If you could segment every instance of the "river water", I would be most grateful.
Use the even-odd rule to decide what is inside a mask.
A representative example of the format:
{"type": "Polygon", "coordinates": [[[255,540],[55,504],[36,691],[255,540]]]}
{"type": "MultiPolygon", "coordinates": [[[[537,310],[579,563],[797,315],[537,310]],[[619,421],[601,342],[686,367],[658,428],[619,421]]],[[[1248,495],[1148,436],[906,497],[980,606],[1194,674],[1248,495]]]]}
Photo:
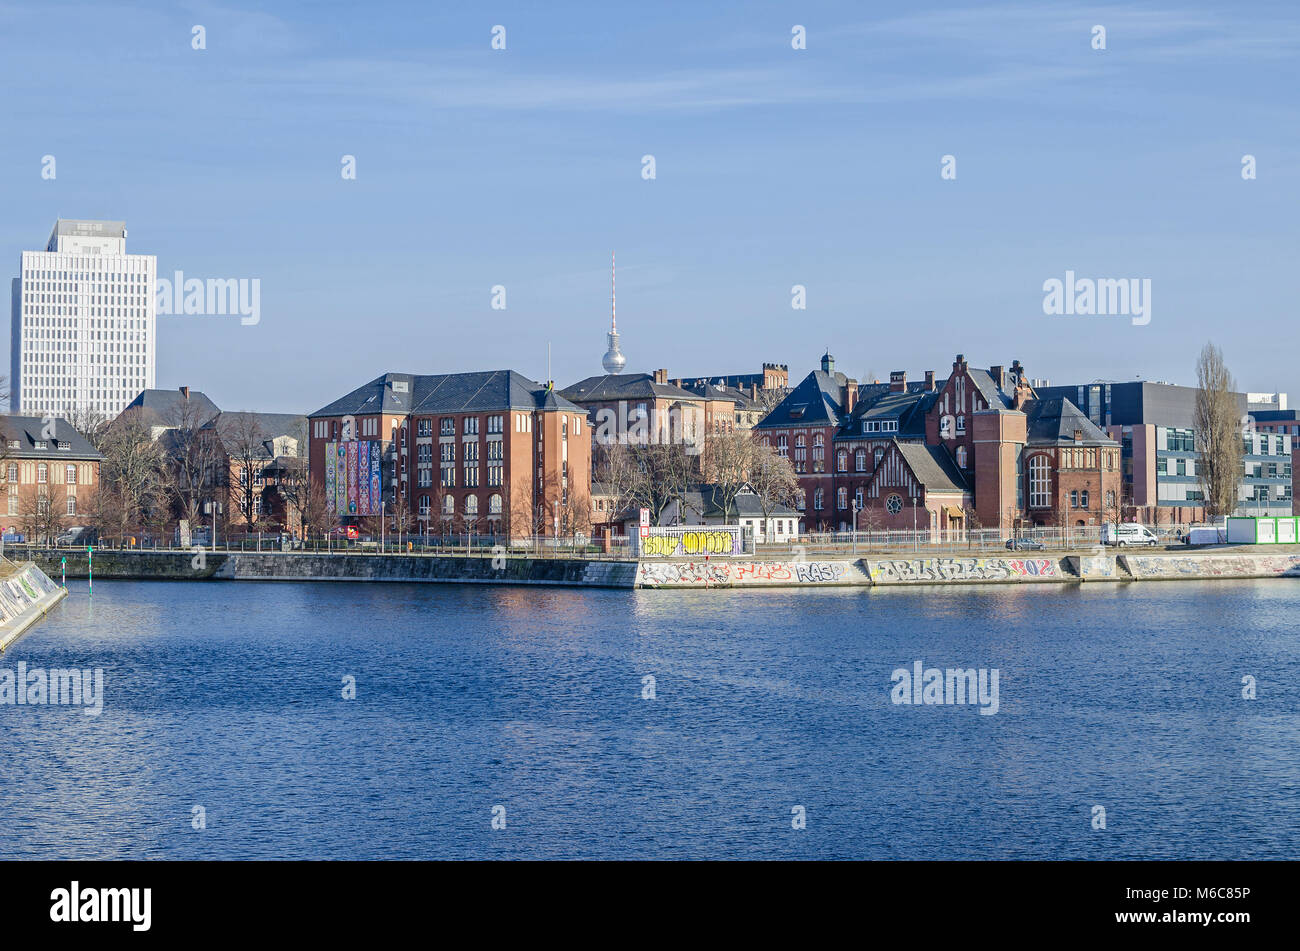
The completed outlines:
{"type": "Polygon", "coordinates": [[[753,857],[758,858],[1298,858],[1300,844],[1300,581],[1265,581],[789,591],[614,591],[480,586],[311,583],[121,582],[71,582],[71,596],[0,658],[0,669],[102,668],[105,694],[98,717],[69,706],[0,704],[0,857],[109,858],[753,857]],[[893,671],[935,666],[998,671],[997,706],[893,703],[893,671]],[[1254,678],[1256,699],[1242,697],[1246,676],[1254,678]],[[355,678],[356,699],[343,699],[346,678],[355,678]]]}

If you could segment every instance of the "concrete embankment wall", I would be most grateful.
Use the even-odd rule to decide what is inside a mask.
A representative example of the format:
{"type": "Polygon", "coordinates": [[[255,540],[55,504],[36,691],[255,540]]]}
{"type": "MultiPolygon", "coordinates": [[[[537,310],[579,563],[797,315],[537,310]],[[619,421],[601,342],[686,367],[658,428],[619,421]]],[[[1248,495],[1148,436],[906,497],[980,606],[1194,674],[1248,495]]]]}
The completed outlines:
{"type": "Polygon", "coordinates": [[[636,563],[572,559],[505,556],[498,559],[492,557],[381,555],[355,554],[327,555],[308,553],[239,553],[230,556],[216,576],[241,580],[309,580],[426,582],[549,585],[632,588],[635,580],[636,563]]]}
{"type": "Polygon", "coordinates": [[[35,563],[19,564],[13,573],[0,580],[0,654],[67,595],[67,590],[53,582],[35,563]]]}
{"type": "MultiPolygon", "coordinates": [[[[1270,554],[1239,550],[1130,554],[1092,553],[1063,556],[1029,553],[1006,556],[917,555],[793,561],[741,559],[610,561],[522,556],[388,555],[351,553],[269,552],[220,553],[96,551],[93,557],[96,579],[219,580],[316,580],[551,585],[621,588],[686,588],[879,586],[993,583],[1065,583],[1183,579],[1300,577],[1300,551],[1270,554]]],[[[64,557],[68,578],[86,578],[87,553],[73,551],[39,554],[35,561],[51,577],[58,579],[64,557]]]]}
{"type": "Polygon", "coordinates": [[[675,561],[643,560],[636,567],[636,583],[639,588],[781,587],[840,586],[865,585],[871,583],[859,561],[842,560],[800,561],[749,561],[720,558],[706,561],[675,561]]]}
{"type": "Polygon", "coordinates": [[[1239,578],[1300,577],[1300,553],[1272,555],[1248,553],[1217,553],[1204,552],[1181,555],[1118,555],[1117,560],[1127,574],[1135,580],[1154,580],[1239,578]]]}
{"type": "MultiPolygon", "coordinates": [[[[286,580],[433,582],[554,585],[633,588],[637,563],[509,556],[494,560],[491,556],[344,554],[321,554],[309,552],[151,552],[96,550],[93,555],[94,578],[104,580],[286,580]]],[[[58,578],[66,557],[66,577],[84,579],[88,574],[88,554],[84,551],[46,552],[37,559],[51,576],[58,578]]]]}
{"type": "MultiPolygon", "coordinates": [[[[188,552],[161,552],[96,549],[93,554],[94,578],[108,580],[200,580],[216,576],[231,554],[204,552],[202,556],[188,552]]],[[[33,561],[52,578],[59,579],[66,567],[66,577],[83,579],[88,577],[88,568],[91,558],[84,549],[35,553],[33,561]],[[66,566],[61,563],[66,558],[66,566]]]]}

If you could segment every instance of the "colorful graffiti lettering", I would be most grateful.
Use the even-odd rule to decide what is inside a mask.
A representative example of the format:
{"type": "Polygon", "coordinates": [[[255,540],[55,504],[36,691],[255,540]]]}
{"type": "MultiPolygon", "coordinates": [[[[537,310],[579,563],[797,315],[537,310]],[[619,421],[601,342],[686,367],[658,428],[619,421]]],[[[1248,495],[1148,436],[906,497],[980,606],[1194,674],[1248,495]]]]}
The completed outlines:
{"type": "Polygon", "coordinates": [[[868,571],[872,582],[876,584],[905,583],[941,583],[951,581],[1000,581],[1046,579],[1060,579],[1061,572],[1057,561],[1049,559],[958,558],[920,558],[868,562],[868,571]]]}
{"type": "Polygon", "coordinates": [[[734,585],[833,584],[842,582],[848,570],[847,563],[827,562],[751,562],[710,564],[701,562],[643,562],[638,566],[637,583],[643,587],[672,586],[734,585]]]}
{"type": "Polygon", "coordinates": [[[744,550],[740,529],[653,529],[648,537],[642,540],[642,554],[647,557],[658,557],[689,556],[710,554],[725,555],[739,554],[744,550]]]}

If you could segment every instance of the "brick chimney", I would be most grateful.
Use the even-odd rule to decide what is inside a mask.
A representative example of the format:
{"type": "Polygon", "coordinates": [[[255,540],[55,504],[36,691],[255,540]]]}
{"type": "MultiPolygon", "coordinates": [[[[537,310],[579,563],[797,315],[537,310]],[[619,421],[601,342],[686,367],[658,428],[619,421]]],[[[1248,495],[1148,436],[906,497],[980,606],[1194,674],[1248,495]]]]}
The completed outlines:
{"type": "Polygon", "coordinates": [[[668,370],[665,368],[661,368],[654,371],[653,379],[656,384],[667,384],[668,380],[668,370]]]}
{"type": "Polygon", "coordinates": [[[934,392],[936,388],[935,377],[935,370],[927,370],[925,373],[925,392],[934,392]]]}
{"type": "Polygon", "coordinates": [[[856,405],[858,393],[858,385],[856,380],[849,378],[846,382],[843,404],[846,412],[851,413],[856,405]]]}
{"type": "Polygon", "coordinates": [[[1002,365],[994,365],[989,368],[989,373],[992,378],[994,384],[998,389],[1002,389],[1005,383],[1004,368],[1002,365]]]}
{"type": "Polygon", "coordinates": [[[954,372],[961,372],[966,370],[968,366],[963,354],[957,354],[953,366],[954,372]]]}
{"type": "Polygon", "coordinates": [[[902,393],[906,391],[906,370],[896,370],[890,372],[890,393],[902,393]]]}
{"type": "Polygon", "coordinates": [[[186,386],[179,387],[179,391],[184,399],[188,400],[190,393],[190,388],[186,386]]]}

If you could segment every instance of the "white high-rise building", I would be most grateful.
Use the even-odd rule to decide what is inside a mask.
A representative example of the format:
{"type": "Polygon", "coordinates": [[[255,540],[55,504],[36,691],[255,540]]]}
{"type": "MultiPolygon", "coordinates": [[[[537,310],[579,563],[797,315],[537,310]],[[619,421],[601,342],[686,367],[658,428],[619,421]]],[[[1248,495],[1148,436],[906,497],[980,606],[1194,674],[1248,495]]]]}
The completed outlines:
{"type": "Polygon", "coordinates": [[[45,251],[22,252],[20,275],[12,285],[11,411],[26,415],[94,411],[112,419],[142,391],[155,388],[156,350],[156,255],[127,254],[125,222],[58,219],[45,251]]]}

